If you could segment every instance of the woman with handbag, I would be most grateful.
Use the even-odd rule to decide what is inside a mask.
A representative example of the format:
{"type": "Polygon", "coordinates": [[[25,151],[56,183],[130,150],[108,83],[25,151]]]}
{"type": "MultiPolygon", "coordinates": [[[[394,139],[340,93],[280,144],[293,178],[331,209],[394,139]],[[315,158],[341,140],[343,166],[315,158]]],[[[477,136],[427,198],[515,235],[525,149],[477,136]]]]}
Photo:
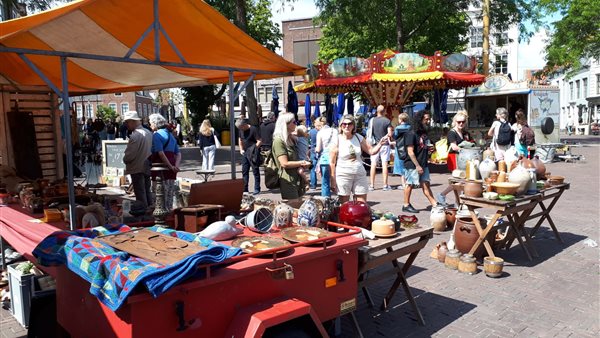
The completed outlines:
{"type": "Polygon", "coordinates": [[[212,127],[209,119],[205,119],[202,123],[199,129],[199,138],[198,142],[201,150],[202,156],[202,170],[207,171],[215,171],[214,165],[215,157],[216,150],[218,146],[218,140],[212,127]]]}
{"type": "Polygon", "coordinates": [[[284,113],[279,116],[276,123],[273,137],[272,152],[279,171],[279,186],[282,198],[288,200],[298,199],[304,195],[305,191],[305,184],[302,173],[310,167],[310,161],[303,160],[299,160],[296,148],[297,141],[293,133],[296,128],[295,119],[293,113],[284,113]]]}
{"type": "Polygon", "coordinates": [[[168,170],[159,172],[153,171],[150,173],[154,181],[157,175],[162,175],[162,180],[164,188],[164,209],[172,211],[174,195],[174,184],[177,174],[180,170],[181,154],[176,139],[168,129],[168,124],[166,119],[160,114],[153,114],[149,116],[150,126],[154,132],[152,142],[151,159],[152,163],[162,163],[168,170]]]}

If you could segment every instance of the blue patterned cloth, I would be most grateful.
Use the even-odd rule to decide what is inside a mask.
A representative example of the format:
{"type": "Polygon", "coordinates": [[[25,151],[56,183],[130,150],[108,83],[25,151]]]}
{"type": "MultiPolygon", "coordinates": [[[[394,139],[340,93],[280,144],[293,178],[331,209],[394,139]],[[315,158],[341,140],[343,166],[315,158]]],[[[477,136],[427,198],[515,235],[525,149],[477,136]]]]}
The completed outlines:
{"type": "Polygon", "coordinates": [[[90,283],[90,293],[96,296],[105,305],[114,311],[118,309],[138,284],[142,281],[152,296],[157,297],[179,283],[191,277],[200,275],[203,271],[196,268],[201,264],[218,263],[242,253],[240,249],[223,245],[213,241],[190,233],[157,227],[147,229],[190,242],[196,242],[207,248],[176,263],[169,265],[163,265],[145,260],[115,249],[100,241],[92,240],[97,236],[113,234],[132,230],[129,226],[123,225],[92,228],[91,230],[58,231],[45,238],[35,249],[33,253],[37,258],[39,263],[45,266],[51,266],[66,264],[69,269],[90,283]]]}

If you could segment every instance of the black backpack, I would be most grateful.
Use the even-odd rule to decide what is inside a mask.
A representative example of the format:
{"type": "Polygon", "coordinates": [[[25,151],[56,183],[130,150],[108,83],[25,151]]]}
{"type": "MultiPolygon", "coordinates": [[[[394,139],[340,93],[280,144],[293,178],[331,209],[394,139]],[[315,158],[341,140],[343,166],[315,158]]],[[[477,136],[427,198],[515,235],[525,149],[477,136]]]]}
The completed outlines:
{"type": "Polygon", "coordinates": [[[403,132],[405,133],[400,134],[398,138],[396,140],[396,148],[398,156],[398,159],[403,161],[407,159],[407,156],[406,147],[404,143],[404,136],[405,136],[407,132],[403,132]]]}
{"type": "Polygon", "coordinates": [[[511,127],[509,123],[507,122],[501,122],[501,124],[499,128],[498,135],[496,141],[498,145],[508,145],[512,144],[512,140],[513,136],[511,127]]]}

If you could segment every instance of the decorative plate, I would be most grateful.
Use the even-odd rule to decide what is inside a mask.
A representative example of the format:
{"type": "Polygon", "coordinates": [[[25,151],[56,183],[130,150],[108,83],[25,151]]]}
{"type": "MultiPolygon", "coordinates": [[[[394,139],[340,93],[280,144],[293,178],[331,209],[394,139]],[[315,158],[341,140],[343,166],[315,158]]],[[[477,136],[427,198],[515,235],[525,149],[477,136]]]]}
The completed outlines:
{"type": "Polygon", "coordinates": [[[298,243],[311,241],[320,239],[328,237],[334,234],[326,230],[315,227],[292,227],[281,230],[282,239],[283,238],[293,243],[298,243]]]}
{"type": "MultiPolygon", "coordinates": [[[[283,247],[291,245],[291,243],[283,239],[267,236],[246,236],[244,237],[240,237],[232,241],[231,246],[240,248],[246,253],[255,253],[276,248],[283,247]]],[[[276,253],[287,251],[289,248],[285,248],[276,253]]]]}

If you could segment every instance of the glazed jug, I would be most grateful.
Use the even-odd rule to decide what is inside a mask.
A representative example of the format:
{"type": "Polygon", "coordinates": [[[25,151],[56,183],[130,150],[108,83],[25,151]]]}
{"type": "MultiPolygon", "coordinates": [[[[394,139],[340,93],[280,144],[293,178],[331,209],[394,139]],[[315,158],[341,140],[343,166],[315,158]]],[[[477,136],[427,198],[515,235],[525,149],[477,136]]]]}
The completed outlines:
{"type": "Polygon", "coordinates": [[[319,226],[320,222],[320,214],[318,206],[314,199],[311,197],[305,201],[298,210],[298,214],[297,223],[299,226],[314,227],[319,226]]]}
{"type": "Polygon", "coordinates": [[[442,242],[439,247],[437,257],[439,262],[444,263],[445,261],[446,255],[448,251],[447,245],[446,242],[442,242]]]}
{"type": "Polygon", "coordinates": [[[432,208],[430,216],[430,221],[432,228],[433,226],[434,231],[442,231],[446,230],[447,225],[446,224],[446,214],[443,207],[437,206],[432,208]]]}
{"type": "Polygon", "coordinates": [[[273,228],[277,230],[293,226],[292,220],[294,211],[292,207],[282,202],[275,207],[273,214],[273,228]]]}
{"type": "Polygon", "coordinates": [[[479,171],[482,179],[486,179],[490,176],[491,172],[496,170],[496,165],[491,159],[487,158],[486,157],[479,165],[479,171]]]}
{"type": "Polygon", "coordinates": [[[539,156],[536,155],[531,161],[532,161],[536,169],[536,173],[538,181],[539,180],[544,179],[546,175],[546,169],[545,165],[542,160],[539,159],[539,156]]]}
{"type": "Polygon", "coordinates": [[[527,189],[527,194],[528,194],[532,195],[537,193],[537,174],[535,168],[533,168],[528,170],[530,178],[527,189]]]}
{"type": "Polygon", "coordinates": [[[509,173],[508,178],[508,182],[515,183],[519,184],[516,194],[520,195],[526,192],[530,180],[530,176],[527,170],[523,166],[519,165],[509,173]]]}

